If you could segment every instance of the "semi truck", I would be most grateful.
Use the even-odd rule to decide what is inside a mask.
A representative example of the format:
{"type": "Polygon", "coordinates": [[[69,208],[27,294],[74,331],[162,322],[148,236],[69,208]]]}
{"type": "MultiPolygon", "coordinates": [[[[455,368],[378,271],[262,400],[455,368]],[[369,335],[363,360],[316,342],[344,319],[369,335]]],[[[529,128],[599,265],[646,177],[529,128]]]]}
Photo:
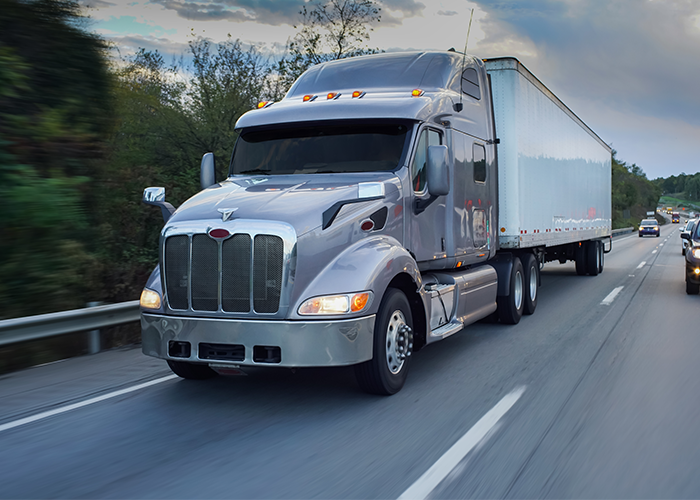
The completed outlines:
{"type": "Polygon", "coordinates": [[[403,388],[414,353],[484,318],[514,325],[537,308],[541,268],[545,263],[574,261],[576,274],[594,276],[602,272],[611,232],[611,148],[514,57],[482,60],[452,51],[387,53],[320,63],[303,73],[279,102],[264,102],[240,117],[227,177],[216,181],[213,154],[205,153],[201,165],[201,191],[176,209],[166,201],[164,188],[146,188],[143,202],[160,207],[165,221],[159,240],[160,262],[148,280],[141,297],[142,352],[165,360],[175,374],[187,379],[205,379],[220,374],[240,373],[252,366],[297,368],[353,365],[359,386],[367,392],[389,396],[403,388]]]}

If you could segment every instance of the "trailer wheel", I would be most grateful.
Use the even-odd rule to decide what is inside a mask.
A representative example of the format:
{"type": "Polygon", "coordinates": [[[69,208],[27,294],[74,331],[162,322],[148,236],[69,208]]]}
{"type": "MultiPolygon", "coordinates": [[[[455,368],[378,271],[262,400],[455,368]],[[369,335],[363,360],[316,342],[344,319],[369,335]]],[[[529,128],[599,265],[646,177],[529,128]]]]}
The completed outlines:
{"type": "Polygon", "coordinates": [[[518,324],[523,314],[524,306],[524,275],[522,263],[518,257],[514,257],[510,278],[510,292],[508,296],[497,296],[497,311],[501,322],[508,324],[518,324]]]}
{"type": "Polygon", "coordinates": [[[167,360],[168,365],[173,372],[181,378],[193,380],[203,380],[212,378],[218,375],[216,372],[206,365],[177,361],[167,360]]]}
{"type": "Polygon", "coordinates": [[[593,276],[597,276],[599,272],[600,264],[599,241],[593,240],[594,241],[589,241],[584,245],[586,257],[586,270],[589,275],[593,276]]]}
{"type": "Polygon", "coordinates": [[[533,314],[537,305],[537,297],[539,281],[539,267],[538,262],[534,255],[529,253],[522,256],[522,261],[524,276],[524,306],[523,313],[529,315],[533,314]]]}
{"type": "Polygon", "coordinates": [[[604,266],[604,256],[605,252],[604,243],[601,241],[598,242],[599,258],[599,265],[598,270],[599,274],[603,272],[604,266]]]}
{"type": "Polygon", "coordinates": [[[355,366],[355,373],[358,383],[363,390],[369,393],[383,395],[392,395],[399,391],[404,385],[407,375],[413,347],[412,316],[408,300],[403,292],[397,289],[389,288],[383,298],[376,318],[374,330],[373,359],[355,366]]]}

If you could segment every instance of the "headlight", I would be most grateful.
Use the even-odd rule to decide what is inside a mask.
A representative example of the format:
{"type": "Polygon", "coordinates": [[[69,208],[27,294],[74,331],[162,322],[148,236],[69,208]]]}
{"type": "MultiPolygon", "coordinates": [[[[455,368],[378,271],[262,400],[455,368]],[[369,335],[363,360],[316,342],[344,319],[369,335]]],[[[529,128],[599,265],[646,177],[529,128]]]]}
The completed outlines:
{"type": "Polygon", "coordinates": [[[694,258],[699,259],[700,259],[700,248],[696,248],[692,250],[692,254],[694,258]]]}
{"type": "Polygon", "coordinates": [[[142,292],[140,299],[140,306],[144,308],[151,309],[159,309],[161,306],[161,299],[160,294],[152,290],[145,288],[142,292]]]}
{"type": "Polygon", "coordinates": [[[353,294],[333,295],[316,297],[306,300],[299,308],[298,313],[301,315],[333,315],[362,312],[371,302],[372,293],[368,291],[353,294]]]}

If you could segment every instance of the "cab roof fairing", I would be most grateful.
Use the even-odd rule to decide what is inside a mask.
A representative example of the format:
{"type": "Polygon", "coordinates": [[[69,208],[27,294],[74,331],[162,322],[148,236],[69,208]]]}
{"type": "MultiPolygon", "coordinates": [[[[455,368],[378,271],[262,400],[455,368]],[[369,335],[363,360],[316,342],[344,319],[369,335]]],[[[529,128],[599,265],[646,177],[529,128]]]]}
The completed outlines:
{"type": "MultiPolygon", "coordinates": [[[[461,74],[462,56],[451,52],[402,52],[357,57],[322,63],[307,70],[294,84],[282,100],[262,109],[254,109],[244,114],[236,123],[235,129],[290,123],[335,120],[388,119],[403,119],[425,121],[436,115],[454,114],[453,104],[459,99],[459,94],[449,89],[451,82],[461,74]],[[310,102],[302,102],[303,95],[317,95],[317,99],[310,102]],[[367,93],[363,98],[352,98],[352,92],[357,90],[367,93]],[[338,99],[326,99],[326,93],[337,92],[341,94],[338,99]],[[422,97],[412,97],[411,92],[415,89],[424,90],[422,97]]],[[[467,55],[464,66],[482,65],[482,61],[467,55]]]]}

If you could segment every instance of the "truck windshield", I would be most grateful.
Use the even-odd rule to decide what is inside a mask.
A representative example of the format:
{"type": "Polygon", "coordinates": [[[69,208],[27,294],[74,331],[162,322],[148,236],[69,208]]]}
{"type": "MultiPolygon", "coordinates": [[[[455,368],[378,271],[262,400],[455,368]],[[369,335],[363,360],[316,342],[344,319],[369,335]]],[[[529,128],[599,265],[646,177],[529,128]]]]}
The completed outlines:
{"type": "Polygon", "coordinates": [[[299,128],[290,128],[243,132],[237,141],[231,163],[231,175],[276,175],[392,171],[398,167],[403,155],[409,134],[409,126],[402,124],[359,124],[336,126],[326,124],[299,128]]]}

